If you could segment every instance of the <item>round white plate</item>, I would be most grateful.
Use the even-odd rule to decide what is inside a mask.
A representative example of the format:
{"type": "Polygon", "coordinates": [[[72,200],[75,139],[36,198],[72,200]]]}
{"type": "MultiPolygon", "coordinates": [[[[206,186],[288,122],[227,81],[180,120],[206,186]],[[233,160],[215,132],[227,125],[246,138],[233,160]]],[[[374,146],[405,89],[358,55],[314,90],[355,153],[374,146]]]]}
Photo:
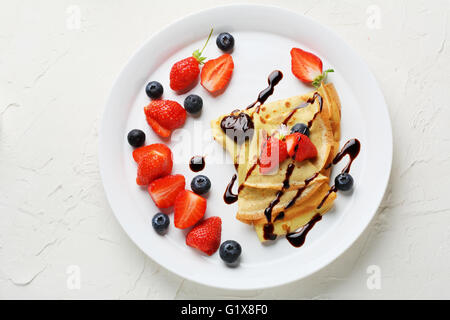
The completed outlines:
{"type": "MultiPolygon", "coordinates": [[[[279,285],[303,278],[324,267],[345,251],[360,235],[373,217],[383,196],[390,173],[392,157],[392,132],[386,104],[375,79],[364,62],[345,42],[328,29],[305,17],[281,8],[255,5],[231,5],[206,10],[186,17],[172,24],[153,36],[134,54],[118,77],[113,87],[103,115],[100,137],[99,155],[101,175],[108,200],[120,224],[137,246],[156,262],[182,277],[209,286],[232,289],[260,289],[279,285]],[[236,108],[243,108],[255,100],[259,92],[267,86],[267,77],[272,70],[279,69],[285,75],[268,102],[310,92],[312,88],[303,84],[292,75],[290,68],[290,51],[291,47],[299,47],[315,53],[323,59],[324,68],[334,68],[335,72],[328,77],[335,85],[342,101],[342,144],[350,138],[359,138],[363,149],[351,168],[356,185],[351,195],[339,193],[333,210],[327,213],[308,235],[305,246],[295,249],[283,238],[269,245],[261,245],[252,228],[234,219],[238,204],[226,205],[223,200],[223,193],[234,172],[232,162],[221,146],[214,142],[209,132],[209,121],[236,108]],[[199,94],[204,100],[203,113],[198,117],[189,116],[183,128],[174,133],[170,141],[165,141],[174,153],[174,172],[185,175],[188,189],[191,179],[197,174],[189,171],[188,162],[191,156],[206,154],[206,168],[201,172],[212,180],[212,188],[208,196],[208,206],[205,217],[220,216],[222,220],[222,241],[233,238],[241,244],[243,251],[239,268],[229,268],[221,261],[218,252],[209,257],[185,245],[185,231],[173,227],[173,214],[169,234],[158,236],[151,227],[151,218],[158,211],[145,189],[135,185],[136,165],[132,158],[132,149],[125,138],[129,130],[138,127],[147,134],[146,144],[161,142],[146,123],[143,108],[150,102],[143,89],[149,80],[158,80],[164,87],[164,98],[176,100],[181,104],[189,93],[199,94]],[[222,54],[215,44],[216,35],[225,31],[232,33],[235,38],[235,47],[232,55],[235,65],[233,76],[226,92],[214,98],[199,84],[187,94],[177,95],[169,88],[169,72],[173,63],[191,55],[194,49],[201,48],[212,26],[215,32],[203,55],[214,59],[222,54]]],[[[333,171],[338,172],[345,161],[333,171]]]]}

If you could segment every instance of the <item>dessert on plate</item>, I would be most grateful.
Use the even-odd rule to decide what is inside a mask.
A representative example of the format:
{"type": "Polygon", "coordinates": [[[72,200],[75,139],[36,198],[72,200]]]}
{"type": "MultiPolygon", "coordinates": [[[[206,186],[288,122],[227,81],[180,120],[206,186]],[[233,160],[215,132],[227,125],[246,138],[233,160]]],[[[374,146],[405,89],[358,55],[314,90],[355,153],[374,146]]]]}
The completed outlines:
{"type": "MultiPolygon", "coordinates": [[[[339,97],[334,85],[326,82],[327,74],[334,71],[330,69],[324,71],[321,59],[311,53],[298,48],[291,48],[291,67],[293,75],[303,82],[314,87],[314,91],[277,101],[266,103],[283,77],[282,71],[275,70],[268,76],[268,87],[260,92],[256,101],[242,110],[235,110],[211,121],[212,135],[232,157],[236,171],[223,196],[227,204],[238,202],[237,220],[253,226],[260,241],[274,240],[279,236],[285,236],[293,246],[298,247],[304,243],[307,233],[333,205],[338,190],[347,191],[353,187],[353,179],[349,173],[352,162],[359,153],[360,145],[357,139],[349,140],[340,151],[340,135],[341,109],[339,97]],[[348,155],[349,161],[330,188],[331,167],[348,155]],[[237,181],[237,193],[233,193],[233,186],[237,181]]],[[[186,245],[196,249],[209,256],[218,251],[222,260],[231,266],[238,264],[242,249],[238,241],[230,239],[222,242],[222,219],[217,216],[208,217],[206,194],[211,190],[211,182],[207,176],[199,174],[193,177],[188,189],[185,176],[173,173],[172,151],[164,142],[145,145],[146,135],[141,129],[132,129],[127,136],[128,142],[134,149],[132,155],[137,165],[137,184],[146,188],[156,207],[166,212],[157,212],[152,219],[152,225],[156,233],[162,236],[168,232],[170,221],[169,212],[173,211],[173,223],[176,228],[186,230],[186,245]]],[[[207,60],[202,54],[212,34],[212,29],[205,45],[190,56],[175,63],[170,72],[170,88],[179,94],[188,92],[197,84],[199,76],[201,85],[213,96],[223,94],[233,74],[234,64],[231,54],[234,44],[234,37],[227,32],[219,34],[216,41],[217,45],[224,53],[217,58],[207,60]]],[[[199,95],[191,94],[186,97],[182,107],[179,101],[164,99],[164,86],[154,79],[146,85],[145,92],[151,100],[143,109],[148,125],[160,138],[169,139],[173,131],[183,126],[190,114],[197,114],[203,109],[203,100],[199,95]]],[[[188,167],[194,172],[202,171],[205,166],[204,156],[192,156],[188,167]]]]}

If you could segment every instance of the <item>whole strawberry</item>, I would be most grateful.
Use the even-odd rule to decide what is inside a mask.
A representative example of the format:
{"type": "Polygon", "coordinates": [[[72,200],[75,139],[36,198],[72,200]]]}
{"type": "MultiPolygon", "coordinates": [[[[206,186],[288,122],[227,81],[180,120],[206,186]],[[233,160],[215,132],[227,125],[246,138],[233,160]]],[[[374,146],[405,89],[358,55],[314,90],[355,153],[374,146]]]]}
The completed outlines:
{"type": "Polygon", "coordinates": [[[186,244],[201,251],[210,256],[217,251],[220,245],[221,239],[221,226],[222,222],[220,217],[211,217],[197,224],[187,235],[186,238],[186,244]]]}
{"type": "Polygon", "coordinates": [[[152,100],[149,105],[144,108],[144,110],[148,124],[149,124],[155,133],[162,137],[169,137],[172,131],[177,128],[181,127],[184,123],[186,119],[186,111],[180,104],[175,101],[169,100],[163,100],[160,99],[156,100],[152,100]]]}
{"type": "Polygon", "coordinates": [[[197,50],[194,51],[192,56],[179,61],[174,64],[171,69],[170,74],[170,86],[172,90],[180,92],[186,92],[194,85],[198,78],[200,71],[199,64],[203,64],[203,62],[206,58],[201,56],[212,34],[213,30],[212,28],[211,31],[204,46],[201,51],[197,50]]]}
{"type": "Polygon", "coordinates": [[[168,175],[171,173],[173,165],[172,154],[171,150],[165,144],[152,144],[137,149],[133,151],[133,157],[138,165],[136,181],[138,185],[147,185],[157,178],[163,177],[168,175]]]}

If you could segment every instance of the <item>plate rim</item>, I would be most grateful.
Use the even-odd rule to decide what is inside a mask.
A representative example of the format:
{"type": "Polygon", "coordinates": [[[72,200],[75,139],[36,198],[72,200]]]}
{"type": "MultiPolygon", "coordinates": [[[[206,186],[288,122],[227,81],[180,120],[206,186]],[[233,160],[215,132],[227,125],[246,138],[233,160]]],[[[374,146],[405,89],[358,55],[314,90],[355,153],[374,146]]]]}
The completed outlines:
{"type": "Polygon", "coordinates": [[[375,216],[385,195],[392,171],[393,153],[393,142],[392,125],[388,106],[382,91],[376,79],[368,65],[352,47],[351,48],[342,37],[327,26],[303,14],[284,7],[273,5],[251,4],[242,4],[237,3],[216,6],[193,12],[176,19],[153,33],[140,45],[126,61],[115,78],[111,88],[108,92],[108,97],[102,111],[98,139],[98,158],[99,170],[103,188],[109,206],[122,229],[125,233],[140,250],[149,258],[160,266],[174,274],[182,278],[208,287],[229,290],[243,291],[254,290],[259,290],[278,287],[304,279],[321,270],[332,263],[351,247],[361,236],[367,228],[375,216]],[[213,284],[202,280],[198,277],[182,274],[169,265],[161,263],[147,253],[133,235],[127,231],[122,221],[120,216],[112,206],[113,201],[105,183],[106,168],[103,149],[104,147],[104,129],[107,121],[105,116],[112,97],[112,93],[127,68],[143,48],[151,41],[161,33],[186,19],[209,12],[234,7],[246,8],[249,10],[256,7],[260,10],[277,10],[286,14],[296,15],[321,28],[335,38],[342,45],[352,52],[358,60],[358,64],[365,69],[367,75],[369,80],[373,84],[372,89],[376,90],[379,97],[383,105],[381,109],[385,112],[386,125],[389,130],[386,133],[389,139],[389,146],[385,147],[389,154],[385,154],[388,166],[382,186],[383,192],[379,192],[378,199],[373,200],[376,205],[373,213],[367,214],[367,218],[361,222],[361,226],[360,231],[356,233],[342,245],[340,251],[336,253],[328,260],[312,270],[304,273],[300,276],[293,277],[279,281],[263,282],[258,285],[243,287],[232,284],[228,285],[213,284]]]}

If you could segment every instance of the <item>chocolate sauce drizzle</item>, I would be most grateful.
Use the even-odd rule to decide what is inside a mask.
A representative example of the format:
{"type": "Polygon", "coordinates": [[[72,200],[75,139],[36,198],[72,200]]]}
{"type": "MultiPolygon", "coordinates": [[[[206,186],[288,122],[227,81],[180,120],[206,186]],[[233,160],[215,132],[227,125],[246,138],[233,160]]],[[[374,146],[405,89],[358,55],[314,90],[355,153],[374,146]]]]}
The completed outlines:
{"type": "Polygon", "coordinates": [[[290,163],[286,171],[285,178],[283,182],[283,186],[281,190],[277,192],[276,197],[269,205],[264,212],[267,222],[264,226],[264,240],[272,240],[276,239],[276,235],[273,234],[274,229],[272,221],[272,212],[274,207],[280,202],[281,198],[285,192],[285,190],[289,188],[290,184],[289,181],[295,167],[295,163],[290,163]]]}
{"type": "Polygon", "coordinates": [[[195,156],[191,158],[189,164],[190,169],[194,172],[198,172],[204,169],[205,165],[205,161],[204,157],[200,156],[195,156]]]}
{"type": "Polygon", "coordinates": [[[283,219],[285,215],[284,211],[280,212],[275,218],[274,221],[282,220],[283,219]]]}
{"type": "Polygon", "coordinates": [[[291,245],[295,247],[300,247],[304,244],[306,237],[309,232],[314,226],[314,225],[323,218],[320,214],[317,214],[304,226],[298,231],[293,233],[287,233],[286,238],[291,245]]]}
{"type": "MultiPolygon", "coordinates": [[[[331,168],[332,165],[336,165],[338,163],[347,155],[349,156],[349,161],[347,165],[342,169],[341,173],[349,173],[352,164],[355,159],[359,154],[361,145],[359,139],[350,139],[344,146],[341,151],[337,154],[333,160],[326,168],[327,169],[331,168]]],[[[318,209],[322,208],[326,200],[327,200],[331,193],[339,191],[334,184],[329,190],[322,200],[317,208],[318,209]]]]}
{"type": "Polygon", "coordinates": [[[256,105],[259,104],[254,112],[259,113],[260,107],[273,93],[274,91],[274,87],[280,82],[283,77],[282,71],[276,70],[269,74],[268,81],[269,86],[260,92],[256,101],[249,105],[246,109],[248,109],[252,108],[256,105]]]}
{"type": "Polygon", "coordinates": [[[308,186],[319,174],[319,172],[318,172],[313,175],[313,176],[309,178],[304,181],[304,185],[302,188],[298,189],[296,194],[293,198],[286,206],[284,209],[286,210],[293,206],[298,198],[300,197],[303,192],[308,186]]]}
{"type": "Polygon", "coordinates": [[[332,162],[327,167],[328,170],[332,165],[336,165],[338,163],[342,160],[344,156],[348,155],[350,160],[346,166],[342,171],[342,173],[349,173],[352,164],[355,159],[359,154],[361,145],[359,140],[357,139],[351,139],[346,143],[342,149],[335,157],[332,162]]]}
{"type": "Polygon", "coordinates": [[[238,175],[234,174],[230,182],[227,186],[223,198],[226,204],[231,204],[237,201],[238,199],[238,195],[233,193],[232,190],[235,180],[236,182],[237,176],[238,175]]]}
{"type": "Polygon", "coordinates": [[[244,180],[241,184],[238,189],[238,195],[241,192],[244,187],[244,184],[248,178],[249,178],[253,171],[256,167],[257,166],[259,161],[258,162],[252,165],[252,166],[247,172],[246,176],[244,180]]]}
{"type": "Polygon", "coordinates": [[[298,110],[302,108],[304,108],[312,104],[317,100],[315,99],[319,99],[319,109],[314,116],[308,123],[308,127],[311,127],[312,123],[316,117],[318,113],[322,111],[323,104],[323,100],[320,94],[316,92],[315,91],[314,95],[305,102],[298,106],[293,109],[285,119],[281,122],[285,125],[287,125],[287,124],[292,117],[296,112],[298,110]]]}
{"type": "Polygon", "coordinates": [[[286,176],[284,181],[283,182],[283,189],[287,189],[291,186],[290,185],[289,181],[294,169],[295,169],[295,165],[294,163],[290,163],[287,168],[286,172],[286,176]]]}
{"type": "Polygon", "coordinates": [[[276,235],[272,232],[274,232],[274,227],[273,223],[268,223],[264,225],[263,230],[263,236],[265,240],[269,240],[273,241],[276,239],[276,235]]]}

